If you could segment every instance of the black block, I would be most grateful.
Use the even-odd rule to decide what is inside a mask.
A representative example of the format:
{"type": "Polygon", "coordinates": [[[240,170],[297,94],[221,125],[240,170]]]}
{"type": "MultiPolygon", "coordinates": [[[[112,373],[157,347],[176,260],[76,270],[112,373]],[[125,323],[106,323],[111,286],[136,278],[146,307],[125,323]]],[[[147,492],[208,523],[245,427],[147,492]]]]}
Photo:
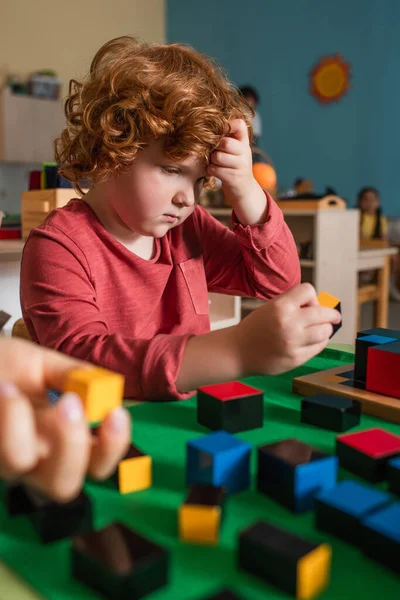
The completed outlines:
{"type": "MultiPolygon", "coordinates": [[[[238,564],[240,568],[253,575],[277,586],[282,590],[297,597],[299,571],[298,566],[300,560],[318,548],[319,544],[312,543],[271,524],[259,521],[240,533],[239,540],[238,564]]],[[[318,578],[318,572],[314,575],[318,578]]]]}
{"type": "Polygon", "coordinates": [[[315,395],[304,398],[301,405],[301,422],[311,424],[323,428],[339,432],[343,432],[360,424],[361,408],[361,404],[354,400],[342,397],[320,393],[315,395]]]}
{"type": "Polygon", "coordinates": [[[337,439],[336,442],[336,454],[339,459],[340,465],[341,467],[373,483],[383,482],[387,477],[387,466],[389,459],[395,456],[384,456],[380,458],[373,457],[361,452],[356,449],[351,447],[337,439]]]}
{"type": "MultiPolygon", "coordinates": [[[[231,382],[226,384],[218,384],[214,386],[207,386],[198,390],[197,401],[197,419],[200,424],[214,431],[223,430],[233,433],[259,428],[263,426],[264,410],[264,400],[262,392],[239,382],[231,382]],[[232,386],[232,393],[231,397],[225,397],[222,399],[211,391],[224,387],[229,389],[228,386],[232,386]],[[238,386],[236,392],[234,386],[238,386]],[[247,394],[245,389],[248,388],[247,394]]],[[[226,396],[225,390],[221,395],[226,396]]]]}
{"type": "Polygon", "coordinates": [[[113,600],[134,600],[144,597],[167,584],[168,580],[168,554],[164,549],[129,529],[124,524],[114,523],[101,530],[72,538],[72,573],[74,577],[106,598],[113,600]]]}
{"type": "Polygon", "coordinates": [[[397,458],[389,461],[387,469],[387,475],[389,486],[389,490],[396,495],[400,496],[400,458],[397,458]]]}
{"type": "Polygon", "coordinates": [[[19,485],[9,489],[8,504],[9,514],[13,515],[22,514],[27,514],[41,540],[45,543],[53,542],[73,535],[77,533],[91,531],[93,518],[91,501],[83,492],[73,501],[65,503],[58,503],[51,500],[39,493],[23,485],[19,485]]]}

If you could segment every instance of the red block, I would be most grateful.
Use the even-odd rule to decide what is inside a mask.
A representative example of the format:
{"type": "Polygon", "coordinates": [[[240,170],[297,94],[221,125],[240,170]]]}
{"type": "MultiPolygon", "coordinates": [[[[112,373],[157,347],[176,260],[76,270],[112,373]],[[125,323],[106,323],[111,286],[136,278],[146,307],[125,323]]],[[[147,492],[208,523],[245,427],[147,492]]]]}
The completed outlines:
{"type": "Polygon", "coordinates": [[[371,429],[338,436],[337,440],[374,459],[379,459],[400,452],[400,437],[382,429],[378,428],[371,429]]]}
{"type": "Polygon", "coordinates": [[[261,392],[257,389],[237,381],[222,383],[200,387],[199,390],[216,398],[222,401],[222,402],[232,400],[240,397],[252,396],[261,392]]]}
{"type": "Polygon", "coordinates": [[[387,469],[388,461],[392,458],[400,455],[400,437],[379,428],[375,428],[354,433],[342,435],[336,438],[336,451],[341,467],[346,469],[374,483],[382,481],[387,478],[387,469]]]}
{"type": "Polygon", "coordinates": [[[400,398],[400,341],[394,342],[373,347],[368,349],[366,383],[366,390],[393,397],[400,398]]]}

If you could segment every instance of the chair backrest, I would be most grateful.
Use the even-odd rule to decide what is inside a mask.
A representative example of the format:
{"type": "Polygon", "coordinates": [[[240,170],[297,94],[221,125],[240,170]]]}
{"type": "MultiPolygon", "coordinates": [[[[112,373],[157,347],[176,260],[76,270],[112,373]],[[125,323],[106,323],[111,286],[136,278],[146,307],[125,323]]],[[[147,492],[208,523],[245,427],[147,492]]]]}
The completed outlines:
{"type": "Polygon", "coordinates": [[[12,330],[12,337],[16,337],[21,338],[27,340],[31,340],[29,333],[27,329],[23,318],[19,318],[14,324],[12,330]]]}

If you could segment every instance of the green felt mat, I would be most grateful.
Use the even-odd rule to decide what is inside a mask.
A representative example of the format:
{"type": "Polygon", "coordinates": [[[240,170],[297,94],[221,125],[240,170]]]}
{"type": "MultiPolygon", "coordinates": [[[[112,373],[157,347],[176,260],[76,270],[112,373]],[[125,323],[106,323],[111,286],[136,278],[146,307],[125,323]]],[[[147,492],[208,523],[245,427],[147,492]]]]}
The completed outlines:
{"type": "MultiPolygon", "coordinates": [[[[196,423],[196,399],[187,402],[159,404],[143,404],[130,408],[133,418],[133,442],[153,457],[154,484],[151,489],[122,497],[106,484],[87,483],[86,490],[94,502],[96,527],[101,527],[115,519],[119,519],[147,537],[169,549],[171,562],[170,585],[151,595],[151,600],[190,600],[206,596],[220,587],[228,585],[249,600],[274,599],[287,598],[286,594],[236,569],[237,532],[258,519],[266,519],[312,540],[329,541],[333,548],[332,582],[329,588],[320,598],[328,600],[371,600],[381,596],[392,600],[400,598],[400,578],[364,557],[358,549],[316,531],[313,524],[313,514],[295,515],[255,491],[254,486],[256,459],[255,450],[252,459],[253,482],[252,489],[228,498],[220,542],[217,547],[188,545],[180,543],[177,537],[177,510],[186,493],[184,475],[186,441],[207,433],[206,429],[196,423]]],[[[68,540],[45,546],[41,545],[27,518],[7,519],[3,505],[0,505],[0,557],[49,600],[93,599],[98,597],[80,584],[70,581],[68,540]]],[[[326,350],[323,354],[295,372],[276,377],[249,377],[246,382],[265,391],[265,421],[264,428],[237,435],[255,445],[294,436],[327,452],[334,453],[335,433],[301,424],[299,420],[299,397],[291,394],[292,377],[352,362],[353,356],[345,352],[326,350]]],[[[400,435],[400,426],[363,416],[361,427],[382,426],[400,435]]],[[[341,471],[341,477],[350,475],[341,471]]]]}

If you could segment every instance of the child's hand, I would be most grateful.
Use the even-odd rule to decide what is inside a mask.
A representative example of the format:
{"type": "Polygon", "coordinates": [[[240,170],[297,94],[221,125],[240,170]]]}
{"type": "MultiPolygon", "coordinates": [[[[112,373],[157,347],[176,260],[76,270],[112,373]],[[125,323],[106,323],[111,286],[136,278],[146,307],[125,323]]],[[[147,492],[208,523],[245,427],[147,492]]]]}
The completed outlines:
{"type": "Polygon", "coordinates": [[[222,138],[216,150],[212,153],[208,170],[209,176],[214,176],[221,180],[224,194],[232,203],[239,202],[249,196],[249,189],[252,189],[256,183],[253,176],[252,169],[252,157],[247,128],[245,121],[241,119],[235,119],[230,122],[231,132],[222,138]]]}
{"type": "Polygon", "coordinates": [[[118,408],[104,420],[96,440],[91,436],[79,397],[72,393],[67,393],[53,406],[49,406],[45,393],[46,388],[53,387],[61,389],[66,375],[70,370],[83,364],[68,357],[21,340],[12,340],[0,337],[0,477],[8,479],[18,478],[58,501],[68,501],[78,494],[83,484],[86,474],[99,479],[110,475],[125,452],[130,440],[130,416],[124,409],[118,408]]]}
{"type": "Polygon", "coordinates": [[[288,292],[270,301],[254,311],[237,325],[238,344],[244,374],[266,374],[271,375],[286,372],[306,362],[325,348],[333,331],[332,325],[340,322],[341,316],[338,311],[319,305],[315,289],[309,283],[303,283],[293,288],[288,292]]]}

